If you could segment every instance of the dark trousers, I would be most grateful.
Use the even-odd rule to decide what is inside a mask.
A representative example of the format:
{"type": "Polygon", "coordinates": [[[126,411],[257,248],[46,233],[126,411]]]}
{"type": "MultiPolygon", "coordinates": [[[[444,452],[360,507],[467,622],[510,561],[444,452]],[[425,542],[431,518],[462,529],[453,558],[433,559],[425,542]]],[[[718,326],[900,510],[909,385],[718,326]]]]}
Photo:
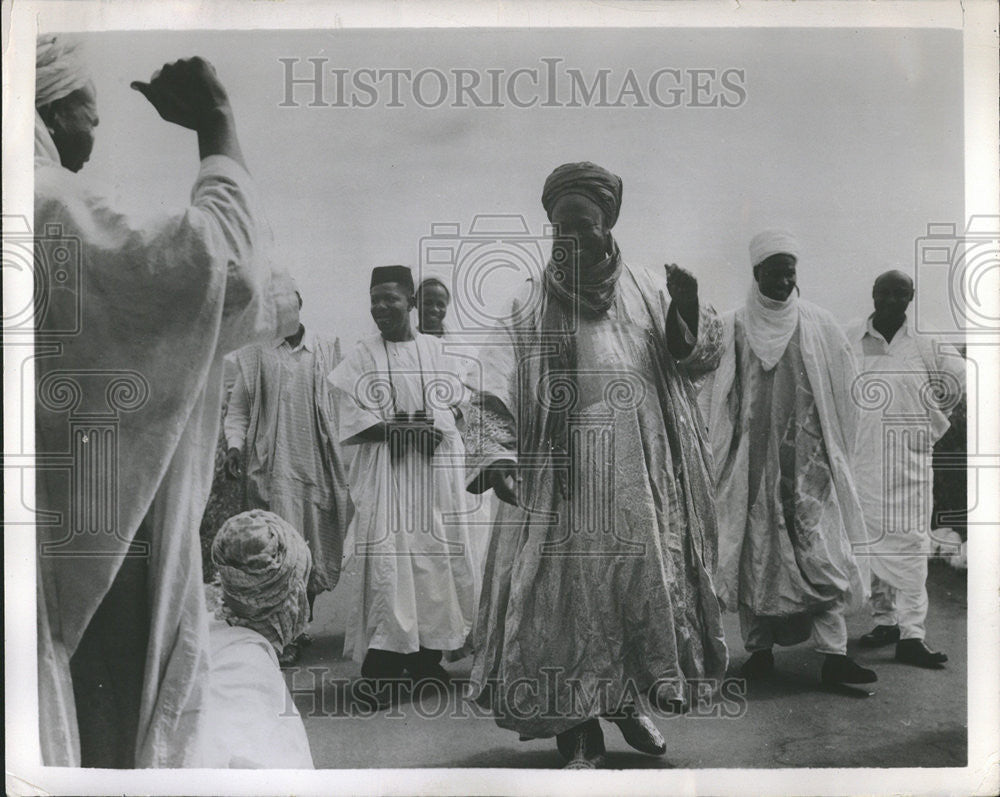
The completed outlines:
{"type": "MultiPolygon", "coordinates": [[[[112,584],[86,629],[70,662],[81,749],[81,763],[83,767],[134,769],[139,717],[150,625],[149,574],[149,554],[125,557],[112,584]]],[[[149,516],[140,525],[135,538],[139,542],[150,542],[149,516]]]]}
{"type": "Polygon", "coordinates": [[[422,674],[429,668],[439,664],[442,657],[441,651],[421,647],[417,653],[407,654],[371,648],[367,651],[361,670],[362,676],[366,678],[379,679],[389,679],[400,678],[403,674],[404,669],[409,670],[411,674],[418,676],[422,674]]]}

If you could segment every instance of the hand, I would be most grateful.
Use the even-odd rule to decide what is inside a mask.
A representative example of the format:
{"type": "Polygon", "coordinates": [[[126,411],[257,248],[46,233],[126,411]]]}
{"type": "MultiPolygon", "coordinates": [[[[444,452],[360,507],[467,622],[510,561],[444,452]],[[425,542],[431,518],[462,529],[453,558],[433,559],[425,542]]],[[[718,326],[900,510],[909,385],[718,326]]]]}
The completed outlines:
{"type": "Polygon", "coordinates": [[[227,451],[224,467],[224,471],[227,478],[231,480],[238,480],[242,472],[242,455],[240,449],[233,447],[227,451]]]}
{"type": "Polygon", "coordinates": [[[667,288],[672,301],[677,304],[679,310],[698,305],[698,286],[696,278],[688,271],[674,264],[665,264],[667,283],[667,288]]]}
{"type": "Polygon", "coordinates": [[[133,81],[130,86],[144,95],[164,120],[200,132],[230,113],[229,100],[226,90],[219,81],[213,66],[198,56],[165,65],[153,75],[149,82],[133,81]]]}
{"type": "Polygon", "coordinates": [[[501,500],[514,506],[520,506],[518,493],[521,477],[517,472],[516,465],[510,462],[496,462],[487,467],[483,475],[485,483],[494,490],[495,495],[501,500]]]}

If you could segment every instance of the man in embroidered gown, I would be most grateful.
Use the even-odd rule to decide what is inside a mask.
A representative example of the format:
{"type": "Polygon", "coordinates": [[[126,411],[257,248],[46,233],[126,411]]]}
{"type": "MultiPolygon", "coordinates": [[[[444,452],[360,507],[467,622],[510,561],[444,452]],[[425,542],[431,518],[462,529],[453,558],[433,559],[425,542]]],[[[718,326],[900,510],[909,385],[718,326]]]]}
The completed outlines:
{"type": "Polygon", "coordinates": [[[750,245],[753,279],[746,305],[726,317],[726,353],[713,377],[709,416],[716,471],[720,530],[718,587],[721,600],[732,610],[738,609],[745,647],[751,654],[742,671],[747,678],[765,677],[774,669],[773,645],[793,645],[812,637],[817,651],[825,655],[821,676],[824,684],[873,683],[877,675],[846,657],[847,633],[844,612],[861,608],[868,595],[866,558],[855,556],[851,546],[863,546],[867,537],[851,464],[859,411],[850,394],[856,370],[848,341],[830,313],[795,296],[798,244],[788,233],[770,229],[755,236],[750,245]]]}
{"type": "Polygon", "coordinates": [[[545,182],[541,202],[558,235],[541,283],[530,281],[515,300],[492,345],[484,345],[485,383],[466,432],[470,491],[493,490],[501,500],[488,550],[471,679],[472,697],[495,713],[497,723],[527,738],[552,738],[572,768],[600,766],[605,747],[598,717],[614,720],[631,746],[655,756],[665,753],[665,742],[648,715],[649,710],[684,711],[691,703],[687,679],[722,679],[727,662],[720,609],[711,578],[716,556],[716,529],[707,452],[691,378],[714,368],[720,353],[720,324],[713,310],[699,303],[696,279],[676,266],[667,266],[667,279],[625,264],[612,233],[621,205],[621,178],[589,162],[558,167],[545,182]]]}

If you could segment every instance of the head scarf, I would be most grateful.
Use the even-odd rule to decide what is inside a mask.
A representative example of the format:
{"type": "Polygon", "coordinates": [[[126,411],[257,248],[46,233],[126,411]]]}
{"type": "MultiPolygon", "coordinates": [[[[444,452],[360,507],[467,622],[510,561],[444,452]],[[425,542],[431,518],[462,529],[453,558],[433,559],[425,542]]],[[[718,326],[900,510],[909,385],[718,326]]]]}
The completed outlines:
{"type": "Polygon", "coordinates": [[[791,234],[783,230],[775,229],[770,229],[761,232],[754,236],[749,245],[751,266],[755,267],[768,258],[776,254],[788,254],[792,256],[798,261],[800,249],[798,242],[791,234]]]}
{"type": "Polygon", "coordinates": [[[212,544],[212,560],[218,571],[223,593],[224,616],[230,625],[247,627],[263,635],[279,652],[302,632],[308,622],[309,608],[306,587],[312,564],[310,551],[301,535],[288,523],[273,513],[255,509],[229,518],[219,530],[212,544]]]}
{"type": "Polygon", "coordinates": [[[79,40],[63,34],[53,35],[38,36],[36,47],[36,73],[35,108],[42,107],[62,98],[87,85],[92,80],[83,55],[83,50],[79,40]]]}
{"type": "Polygon", "coordinates": [[[370,288],[379,284],[390,283],[398,283],[409,289],[411,294],[414,289],[414,284],[411,270],[407,267],[402,265],[390,265],[374,268],[371,275],[370,288]]]}
{"type": "MultiPolygon", "coordinates": [[[[771,370],[781,358],[798,324],[799,316],[798,295],[794,291],[784,302],[773,299],[761,294],[757,281],[753,279],[745,308],[745,330],[750,348],[759,359],[766,371],[771,370]]],[[[750,244],[750,259],[753,267],[776,254],[788,254],[799,260],[799,246],[793,235],[781,230],[767,230],[755,235],[750,244]]]]}
{"type": "Polygon", "coordinates": [[[551,222],[553,209],[558,200],[569,194],[576,194],[591,200],[601,209],[608,227],[612,229],[617,221],[621,207],[623,186],[621,178],[601,167],[590,162],[562,164],[549,175],[544,184],[541,201],[548,217],[551,222]]]}

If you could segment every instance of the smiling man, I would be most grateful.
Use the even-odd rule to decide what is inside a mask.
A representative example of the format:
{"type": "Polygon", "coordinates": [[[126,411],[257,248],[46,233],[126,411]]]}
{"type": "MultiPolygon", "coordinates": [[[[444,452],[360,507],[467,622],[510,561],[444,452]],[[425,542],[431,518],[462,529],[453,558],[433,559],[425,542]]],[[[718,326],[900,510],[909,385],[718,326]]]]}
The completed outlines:
{"type": "Polygon", "coordinates": [[[472,698],[495,713],[497,723],[526,739],[556,737],[557,747],[572,769],[601,767],[606,749],[600,719],[616,723],[628,744],[647,754],[664,755],[667,746],[649,713],[685,711],[691,703],[690,680],[719,684],[727,666],[720,608],[710,579],[715,560],[716,530],[705,438],[701,435],[691,379],[713,369],[721,353],[721,323],[713,310],[700,302],[696,277],[673,264],[659,274],[625,264],[613,232],[622,203],[622,179],[594,163],[560,165],[544,182],[541,205],[558,232],[540,283],[527,282],[491,344],[483,347],[484,383],[466,431],[471,492],[492,491],[501,500],[489,544],[476,633],[476,657],[471,677],[472,698]]]}
{"type": "Polygon", "coordinates": [[[360,661],[366,696],[384,708],[392,701],[388,682],[408,674],[414,680],[448,681],[448,672],[439,664],[443,653],[464,647],[472,626],[475,580],[467,529],[463,516],[463,443],[455,422],[466,393],[459,375],[449,365],[438,338],[413,332],[409,315],[415,304],[412,274],[405,265],[374,268],[370,286],[371,314],[380,334],[362,340],[328,377],[338,391],[340,441],[356,448],[348,477],[356,512],[351,528],[361,575],[345,635],[345,653],[360,661]]]}
{"type": "Polygon", "coordinates": [[[750,245],[753,279],[746,305],[726,317],[726,352],[711,385],[709,424],[715,458],[720,531],[718,589],[727,608],[739,610],[745,647],[751,655],[741,671],[748,679],[768,676],[774,668],[773,645],[796,645],[812,635],[816,650],[825,656],[820,678],[825,685],[875,682],[877,675],[847,657],[846,611],[860,608],[869,590],[865,559],[856,559],[851,545],[866,542],[865,523],[851,468],[858,414],[850,392],[857,371],[848,340],[828,312],[797,297],[798,244],[789,233],[770,229],[754,237],[750,245]]]}

